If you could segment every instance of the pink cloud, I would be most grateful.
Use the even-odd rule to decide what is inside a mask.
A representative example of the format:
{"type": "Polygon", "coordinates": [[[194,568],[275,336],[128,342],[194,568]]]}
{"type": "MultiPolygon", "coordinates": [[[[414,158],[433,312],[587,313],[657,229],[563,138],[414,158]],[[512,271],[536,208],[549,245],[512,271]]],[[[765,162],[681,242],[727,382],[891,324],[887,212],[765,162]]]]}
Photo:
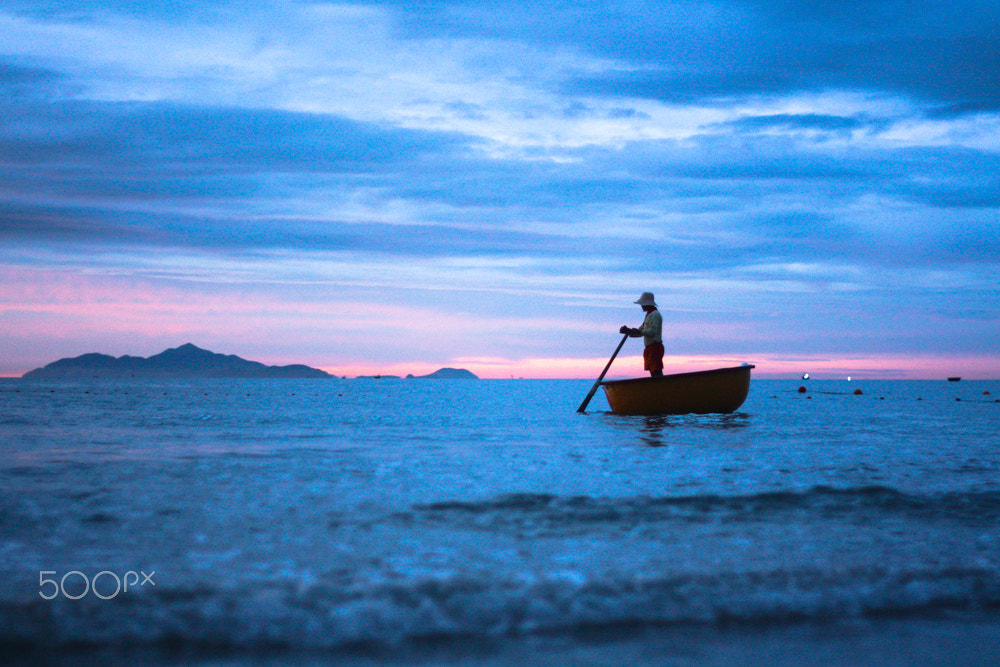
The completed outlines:
{"type": "MultiPolygon", "coordinates": [[[[331,293],[327,285],[184,280],[67,268],[0,267],[0,328],[5,346],[0,375],[15,376],[59,358],[93,352],[147,356],[187,342],[271,364],[304,363],[340,376],[428,374],[442,367],[466,368],[482,378],[597,378],[614,348],[614,336],[599,354],[558,356],[550,353],[529,332],[544,332],[544,340],[557,350],[559,342],[579,333],[577,323],[536,317],[519,318],[511,312],[483,315],[444,312],[412,303],[371,303],[331,293]],[[514,356],[525,348],[539,351],[531,356],[514,356]]],[[[1000,357],[987,355],[928,354],[791,354],[764,350],[743,356],[671,355],[664,360],[667,372],[684,372],[750,363],[756,364],[755,378],[793,378],[809,372],[813,378],[870,378],[937,379],[953,376],[975,379],[1000,379],[1000,357]]],[[[611,367],[608,378],[644,376],[638,342],[631,342],[611,367]]]]}

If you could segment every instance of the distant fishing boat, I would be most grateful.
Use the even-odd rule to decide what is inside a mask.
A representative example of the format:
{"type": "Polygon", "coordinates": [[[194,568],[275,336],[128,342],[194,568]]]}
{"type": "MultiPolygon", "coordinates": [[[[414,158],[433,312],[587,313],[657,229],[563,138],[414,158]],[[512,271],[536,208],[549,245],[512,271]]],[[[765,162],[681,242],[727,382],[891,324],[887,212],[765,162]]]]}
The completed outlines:
{"type": "Polygon", "coordinates": [[[946,379],[950,382],[957,382],[961,380],[961,377],[949,377],[946,379]]]}
{"type": "Polygon", "coordinates": [[[614,413],[625,415],[685,414],[731,413],[740,407],[748,395],[752,365],[652,377],[602,382],[609,405],[614,413]]]}

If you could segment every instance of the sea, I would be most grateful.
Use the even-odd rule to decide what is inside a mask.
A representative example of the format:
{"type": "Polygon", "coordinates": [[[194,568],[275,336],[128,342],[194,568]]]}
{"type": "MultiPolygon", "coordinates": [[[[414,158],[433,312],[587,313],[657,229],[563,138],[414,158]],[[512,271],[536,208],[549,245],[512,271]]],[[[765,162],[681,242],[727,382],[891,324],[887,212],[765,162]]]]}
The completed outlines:
{"type": "Polygon", "coordinates": [[[339,379],[0,381],[0,663],[19,664],[264,665],[1000,665],[1000,381],[753,380],[747,402],[733,415],[617,417],[599,391],[584,413],[577,413],[591,380],[339,379]]]}

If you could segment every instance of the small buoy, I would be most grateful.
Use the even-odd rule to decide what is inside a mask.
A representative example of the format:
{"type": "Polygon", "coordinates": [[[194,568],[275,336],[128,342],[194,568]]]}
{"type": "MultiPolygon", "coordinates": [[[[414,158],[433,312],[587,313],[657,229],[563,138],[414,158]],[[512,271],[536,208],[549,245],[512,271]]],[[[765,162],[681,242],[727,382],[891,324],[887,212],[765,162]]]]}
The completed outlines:
{"type": "Polygon", "coordinates": [[[807,391],[806,387],[804,386],[800,386],[798,389],[798,393],[806,393],[807,391]]]}
{"type": "Polygon", "coordinates": [[[863,393],[861,389],[859,388],[857,389],[855,389],[853,393],[855,395],[863,395],[863,393]]]}
{"type": "Polygon", "coordinates": [[[915,400],[920,401],[924,400],[920,397],[919,397],[915,400]]]}
{"type": "Polygon", "coordinates": [[[802,379],[807,380],[809,379],[809,373],[805,373],[804,375],[803,373],[802,379]]]}
{"type": "Polygon", "coordinates": [[[984,391],[982,395],[990,395],[990,393],[987,389],[986,391],[984,391]]]}

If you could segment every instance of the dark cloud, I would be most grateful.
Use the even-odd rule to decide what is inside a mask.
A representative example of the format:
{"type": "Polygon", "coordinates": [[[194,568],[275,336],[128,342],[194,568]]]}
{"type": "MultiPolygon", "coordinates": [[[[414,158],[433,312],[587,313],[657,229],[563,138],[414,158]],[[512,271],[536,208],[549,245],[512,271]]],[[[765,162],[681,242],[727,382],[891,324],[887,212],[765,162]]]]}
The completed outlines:
{"type": "Polygon", "coordinates": [[[1000,15],[994,3],[981,0],[945,2],[939,0],[850,2],[831,0],[722,0],[715,2],[627,3],[487,3],[457,0],[437,3],[383,2],[396,10],[403,34],[410,37],[449,36],[504,39],[548,47],[559,44],[613,59],[625,66],[605,72],[567,78],[559,87],[564,94],[653,99],[674,102],[704,101],[750,94],[764,94],[844,88],[906,94],[947,108],[1000,109],[1000,88],[993,83],[1000,68],[1000,15]]]}
{"type": "Polygon", "coordinates": [[[458,137],[445,134],[387,128],[328,115],[313,115],[279,111],[197,107],[168,104],[62,102],[17,108],[23,116],[0,124],[0,154],[6,161],[40,162],[49,161],[70,162],[77,160],[106,169],[160,167],[182,172],[192,170],[252,170],[259,169],[336,172],[345,169],[374,169],[461,143],[458,137]]]}
{"type": "Polygon", "coordinates": [[[26,67],[10,62],[0,61],[0,90],[9,96],[18,92],[36,89],[42,85],[47,85],[59,78],[58,74],[49,70],[35,67],[26,67]]]}
{"type": "MultiPolygon", "coordinates": [[[[393,224],[375,220],[362,222],[273,219],[239,220],[203,218],[173,214],[132,212],[118,213],[106,209],[0,204],[0,240],[12,247],[24,242],[71,246],[81,250],[88,248],[143,246],[147,248],[184,249],[238,254],[279,250],[362,253],[404,262],[407,258],[466,256],[522,256],[526,255],[581,256],[592,252],[592,242],[588,239],[518,230],[460,226],[453,224],[415,225],[393,224]]],[[[649,245],[620,239],[610,239],[601,249],[614,257],[645,250],[649,245]]]]}
{"type": "Polygon", "coordinates": [[[825,132],[836,132],[851,131],[871,126],[870,122],[863,118],[838,116],[826,114],[771,114],[759,116],[747,116],[725,124],[737,130],[745,130],[756,131],[772,129],[789,130],[817,130],[825,132]]]}
{"type": "Polygon", "coordinates": [[[397,258],[466,255],[604,258],[609,269],[630,267],[640,256],[648,269],[662,271],[711,270],[753,261],[814,261],[818,257],[849,257],[866,262],[948,264],[1000,260],[995,232],[966,216],[914,235],[909,221],[899,232],[859,230],[825,210],[849,209],[868,195],[933,209],[987,211],[1000,205],[1000,165],[995,154],[967,149],[856,149],[849,152],[799,150],[783,132],[802,130],[835,134],[873,126],[867,118],[818,114],[749,116],[714,128],[718,131],[686,140],[634,142],[623,148],[579,148],[569,163],[493,158],[471,152],[465,139],[449,134],[392,129],[326,116],[282,112],[168,105],[68,102],[22,107],[34,114],[0,126],[0,176],[0,236],[7,242],[49,242],[87,246],[105,243],[240,253],[270,250],[350,251],[397,258]],[[378,192],[379,201],[403,201],[420,211],[417,220],[344,220],[336,206],[309,220],[281,199],[327,197],[340,202],[363,190],[378,192]]]}
{"type": "MultiPolygon", "coordinates": [[[[33,201],[44,206],[49,202],[74,202],[86,208],[103,207],[116,212],[157,202],[175,206],[190,202],[214,206],[226,200],[273,200],[295,184],[310,189],[319,181],[330,183],[349,178],[352,187],[377,186],[392,174],[413,169],[423,159],[439,153],[459,156],[466,148],[465,139],[449,134],[387,128],[337,117],[264,110],[200,107],[158,103],[119,103],[7,100],[0,103],[0,200],[33,201]]],[[[47,80],[43,73],[18,73],[22,80],[47,80]]]]}
{"type": "Polygon", "coordinates": [[[4,11],[51,20],[87,22],[99,17],[114,14],[168,20],[218,16],[220,12],[244,10],[255,7],[266,7],[275,5],[274,0],[205,0],[193,3],[171,1],[167,2],[148,2],[144,0],[4,0],[4,11]]]}
{"type": "MultiPolygon", "coordinates": [[[[531,232],[533,222],[592,229],[607,220],[618,232],[601,235],[600,250],[612,256],[654,255],[656,267],[676,269],[700,252],[700,266],[717,266],[750,252],[791,259],[841,252],[858,256],[863,237],[825,213],[874,195],[933,209],[983,210],[1000,206],[997,158],[988,152],[954,148],[922,149],[855,147],[849,151],[808,149],[820,141],[884,129],[890,119],[828,113],[748,115],[704,128],[704,134],[682,140],[633,141],[624,147],[562,149],[566,162],[491,158],[474,151],[478,141],[453,133],[401,129],[329,115],[163,103],[110,103],[50,98],[67,80],[54,70],[0,60],[0,89],[9,93],[0,103],[0,174],[4,181],[0,222],[5,238],[112,239],[135,243],[240,249],[295,247],[421,256],[454,253],[593,255],[593,232],[531,232]],[[345,222],[334,207],[321,222],[308,222],[289,206],[280,217],[255,209],[282,210],[281,198],[331,196],[337,202],[363,191],[378,192],[379,201],[405,201],[420,210],[418,226],[377,219],[345,222]],[[715,241],[728,224],[746,233],[744,243],[724,249],[715,241]],[[690,228],[678,231],[663,221],[674,215],[694,215],[690,228]],[[187,207],[220,210],[211,218],[187,207]],[[159,213],[148,212],[156,202],[171,206],[159,213]],[[239,213],[226,205],[239,200],[239,213]]],[[[829,87],[896,89],[940,100],[939,115],[992,107],[998,89],[985,73],[1000,70],[986,5],[967,5],[981,20],[938,28],[925,22],[949,13],[928,2],[905,12],[895,3],[731,3],[624,4],[611,9],[597,3],[489,7],[480,3],[389,3],[409,38],[446,35],[498,37],[547,46],[561,43],[635,65],[562,82],[563,94],[691,101],[829,87]]],[[[961,234],[946,226],[928,237],[922,256],[955,260],[964,245],[978,243],[967,255],[985,258],[994,250],[979,234],[961,234]],[[947,254],[930,250],[956,238],[947,254]]],[[[45,4],[63,12],[145,12],[138,2],[45,4]]],[[[488,110],[480,104],[452,99],[444,106],[465,119],[482,119],[488,110]]],[[[557,115],[570,120],[595,117],[594,106],[568,99],[557,115]]],[[[619,118],[646,118],[624,104],[612,114],[619,118]]],[[[209,3],[198,11],[225,8],[227,3],[209,3]]]]}
{"type": "MultiPolygon", "coordinates": [[[[13,122],[23,115],[20,110],[20,105],[42,100],[50,100],[74,92],[66,78],[57,71],[22,63],[12,59],[5,59],[0,55],[0,113],[7,115],[6,122],[13,122]]],[[[0,125],[5,121],[0,118],[0,125]]]]}
{"type": "Polygon", "coordinates": [[[562,83],[560,90],[565,94],[627,98],[644,98],[676,103],[724,103],[735,96],[824,91],[834,89],[862,90],[909,95],[933,106],[937,105],[955,112],[965,110],[981,111],[1000,109],[1000,88],[992,83],[1000,67],[1000,35],[996,37],[984,37],[866,40],[828,44],[798,42],[786,45],[763,45],[758,53],[735,53],[724,63],[704,62],[701,58],[677,63],[664,53],[661,64],[646,64],[643,68],[611,70],[600,74],[571,78],[562,83]]]}
{"type": "Polygon", "coordinates": [[[899,151],[896,172],[900,176],[886,188],[888,192],[902,198],[938,209],[980,209],[985,219],[997,220],[996,211],[1000,206],[1000,156],[994,153],[951,147],[937,148],[916,148],[899,151]]]}
{"type": "Polygon", "coordinates": [[[573,97],[578,95],[629,99],[634,98],[649,99],[672,103],[690,103],[730,96],[736,93],[776,93],[799,87],[790,77],[778,70],[762,71],[755,69],[742,71],[733,68],[723,72],[678,71],[673,69],[657,70],[630,70],[612,69],[599,74],[570,78],[560,84],[559,92],[573,97]]]}
{"type": "MultiPolygon", "coordinates": [[[[434,38],[492,39],[523,43],[541,49],[568,48],[610,59],[619,65],[600,73],[569,74],[561,81],[538,80],[535,85],[553,88],[568,96],[600,96],[682,102],[718,102],[735,96],[844,88],[908,95],[951,113],[1000,109],[1000,88],[993,83],[1000,68],[1000,15],[993,0],[893,0],[840,2],[833,0],[682,0],[666,3],[633,2],[609,3],[591,0],[569,3],[542,0],[538,2],[462,0],[420,3],[403,0],[365,0],[350,3],[390,11],[400,37],[415,40],[434,38]]],[[[242,3],[231,0],[207,0],[201,3],[149,3],[136,0],[38,0],[10,0],[6,10],[34,16],[84,22],[112,14],[173,22],[226,21],[247,15],[264,16],[277,13],[284,4],[268,0],[242,3]]],[[[570,115],[584,110],[571,100],[564,108],[570,115]]],[[[471,115],[481,112],[475,105],[457,101],[471,115]]],[[[298,2],[292,6],[302,8],[318,3],[298,2]]]]}

